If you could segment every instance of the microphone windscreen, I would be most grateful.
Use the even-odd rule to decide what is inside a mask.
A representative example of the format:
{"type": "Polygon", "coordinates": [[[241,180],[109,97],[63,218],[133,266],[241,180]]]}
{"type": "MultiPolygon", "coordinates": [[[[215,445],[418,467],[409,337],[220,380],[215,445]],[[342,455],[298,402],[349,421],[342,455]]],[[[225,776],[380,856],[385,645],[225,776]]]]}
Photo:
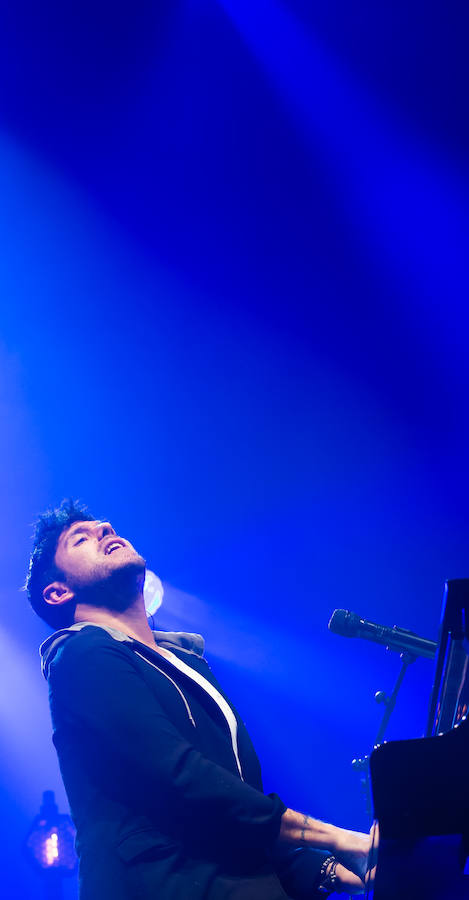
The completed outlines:
{"type": "Polygon", "coordinates": [[[333,613],[327,627],[333,632],[342,636],[353,637],[358,634],[358,629],[359,617],[355,614],[348,610],[340,609],[336,609],[333,613]]]}

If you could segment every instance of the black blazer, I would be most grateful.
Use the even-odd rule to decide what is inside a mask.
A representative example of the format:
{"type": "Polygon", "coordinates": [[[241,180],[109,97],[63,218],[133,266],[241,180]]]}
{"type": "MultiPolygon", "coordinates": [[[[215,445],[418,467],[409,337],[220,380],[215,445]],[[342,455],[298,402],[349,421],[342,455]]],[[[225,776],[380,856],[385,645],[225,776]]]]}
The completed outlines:
{"type": "MultiPolygon", "coordinates": [[[[45,675],[48,679],[54,741],[77,833],[77,850],[80,860],[80,900],[238,900],[302,900],[313,897],[320,867],[327,854],[320,851],[275,847],[284,806],[278,795],[264,795],[259,762],[243,722],[231,704],[238,725],[238,747],[243,779],[239,775],[228,725],[217,703],[196,683],[156,652],[122,634],[93,624],[56,633],[41,647],[45,675]]],[[[204,676],[225,696],[200,652],[200,636],[156,633],[158,642],[204,676]]]]}

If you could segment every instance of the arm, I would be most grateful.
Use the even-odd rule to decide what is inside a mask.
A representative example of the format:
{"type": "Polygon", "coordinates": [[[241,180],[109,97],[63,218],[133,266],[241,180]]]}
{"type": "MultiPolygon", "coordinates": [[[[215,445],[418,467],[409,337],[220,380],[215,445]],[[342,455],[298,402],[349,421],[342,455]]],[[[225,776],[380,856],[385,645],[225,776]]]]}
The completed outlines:
{"type": "Polygon", "coordinates": [[[304,847],[312,847],[323,850],[329,850],[342,864],[362,878],[366,871],[371,845],[371,840],[369,835],[340,828],[315,819],[308,815],[288,809],[282,815],[279,840],[288,844],[294,844],[304,847]]]}
{"type": "MultiPolygon", "coordinates": [[[[372,887],[376,870],[367,871],[370,861],[371,839],[369,835],[344,829],[323,822],[288,808],[283,814],[277,847],[280,865],[276,868],[286,890],[296,900],[308,900],[323,882],[326,873],[334,872],[333,885],[326,878],[328,889],[335,893],[362,894],[366,885],[372,887]],[[334,862],[333,866],[327,864],[328,859],[334,862]],[[292,850],[292,844],[298,845],[292,850]]],[[[378,834],[374,833],[373,842],[377,847],[378,834]]]]}

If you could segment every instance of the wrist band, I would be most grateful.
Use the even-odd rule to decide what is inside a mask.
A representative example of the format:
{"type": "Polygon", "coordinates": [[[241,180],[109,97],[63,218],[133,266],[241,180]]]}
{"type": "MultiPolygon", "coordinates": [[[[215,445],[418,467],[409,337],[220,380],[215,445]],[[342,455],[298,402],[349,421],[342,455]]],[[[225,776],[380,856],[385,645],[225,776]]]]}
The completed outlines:
{"type": "Polygon", "coordinates": [[[334,885],[337,879],[336,868],[338,864],[338,860],[333,856],[329,856],[323,861],[320,871],[320,875],[319,890],[324,892],[334,890],[334,885]]]}

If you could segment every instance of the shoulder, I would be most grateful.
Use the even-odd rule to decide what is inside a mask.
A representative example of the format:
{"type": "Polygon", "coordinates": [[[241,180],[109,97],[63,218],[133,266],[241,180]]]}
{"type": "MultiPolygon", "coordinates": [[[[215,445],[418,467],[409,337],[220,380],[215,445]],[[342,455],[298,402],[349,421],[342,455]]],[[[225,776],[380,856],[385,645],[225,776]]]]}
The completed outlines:
{"type": "Polygon", "coordinates": [[[128,662],[134,660],[134,654],[130,648],[125,642],[117,640],[104,629],[93,625],[88,625],[77,631],[70,631],[62,640],[58,636],[56,649],[52,648],[53,654],[48,663],[50,675],[60,672],[62,675],[66,670],[74,669],[78,666],[91,664],[95,667],[99,667],[103,662],[107,664],[124,660],[128,662]]]}

